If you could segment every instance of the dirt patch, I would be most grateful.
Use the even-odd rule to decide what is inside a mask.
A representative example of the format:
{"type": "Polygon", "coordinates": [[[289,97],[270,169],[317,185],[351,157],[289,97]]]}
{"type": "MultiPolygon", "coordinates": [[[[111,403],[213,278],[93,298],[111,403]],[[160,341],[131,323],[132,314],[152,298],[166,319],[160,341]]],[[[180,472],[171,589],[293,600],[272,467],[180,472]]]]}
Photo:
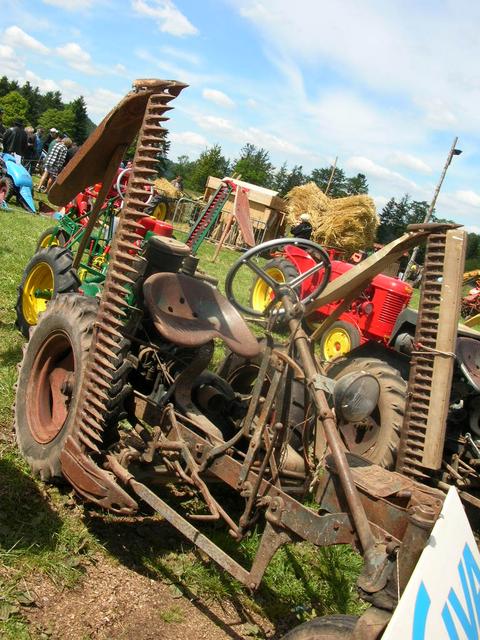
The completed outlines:
{"type": "Polygon", "coordinates": [[[35,601],[34,606],[25,608],[23,612],[29,622],[33,638],[44,635],[52,640],[177,640],[181,639],[202,640],[220,640],[259,637],[272,637],[272,629],[258,621],[248,620],[230,604],[208,606],[199,601],[193,602],[182,596],[176,587],[151,579],[98,555],[87,567],[85,576],[75,588],[60,590],[48,579],[42,578],[30,585],[31,593],[35,601]]]}

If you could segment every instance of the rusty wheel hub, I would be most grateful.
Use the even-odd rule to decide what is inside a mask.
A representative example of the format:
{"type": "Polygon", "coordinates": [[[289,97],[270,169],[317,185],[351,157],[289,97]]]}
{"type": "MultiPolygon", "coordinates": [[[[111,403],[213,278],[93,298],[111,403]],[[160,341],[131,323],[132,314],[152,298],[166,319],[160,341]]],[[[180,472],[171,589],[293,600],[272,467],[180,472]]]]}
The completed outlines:
{"type": "Polygon", "coordinates": [[[67,418],[73,393],[75,376],[75,364],[72,346],[68,337],[65,333],[59,331],[51,334],[41,347],[38,352],[33,365],[30,377],[30,388],[26,396],[28,423],[33,437],[39,444],[46,444],[52,441],[61,431],[67,418]]]}

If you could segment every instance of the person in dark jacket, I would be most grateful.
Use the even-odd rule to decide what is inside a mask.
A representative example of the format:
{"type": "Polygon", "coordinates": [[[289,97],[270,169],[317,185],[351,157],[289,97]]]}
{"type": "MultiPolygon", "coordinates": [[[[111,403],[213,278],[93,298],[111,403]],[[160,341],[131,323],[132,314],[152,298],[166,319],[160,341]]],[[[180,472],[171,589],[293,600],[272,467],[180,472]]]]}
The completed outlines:
{"type": "Polygon", "coordinates": [[[4,152],[14,155],[16,160],[17,164],[21,164],[22,157],[26,156],[28,149],[28,138],[22,121],[15,121],[14,126],[6,131],[3,138],[3,142],[4,152]]]}
{"type": "Polygon", "coordinates": [[[291,228],[291,232],[294,237],[298,238],[307,239],[311,239],[312,230],[312,226],[310,220],[310,215],[307,213],[302,213],[299,218],[299,223],[295,226],[291,228]]]}

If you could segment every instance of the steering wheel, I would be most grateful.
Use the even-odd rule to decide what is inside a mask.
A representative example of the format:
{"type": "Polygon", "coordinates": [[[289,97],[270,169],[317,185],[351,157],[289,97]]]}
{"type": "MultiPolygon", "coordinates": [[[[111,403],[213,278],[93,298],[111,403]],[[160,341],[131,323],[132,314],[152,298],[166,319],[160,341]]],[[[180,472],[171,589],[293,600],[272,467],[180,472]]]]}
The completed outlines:
{"type": "MultiPolygon", "coordinates": [[[[124,201],[125,197],[125,193],[126,189],[122,190],[122,181],[125,175],[132,171],[132,167],[126,167],[118,174],[116,182],[115,187],[121,200],[124,201]]],[[[150,186],[149,192],[149,196],[145,204],[150,204],[154,194],[153,186],[150,186]]]]}
{"type": "Polygon", "coordinates": [[[232,265],[227,274],[225,284],[226,295],[228,299],[238,310],[251,316],[262,317],[268,315],[270,311],[280,300],[285,293],[294,292],[297,299],[300,297],[296,291],[303,282],[321,270],[324,270],[313,290],[299,301],[303,304],[307,304],[318,296],[326,286],[330,278],[331,266],[328,254],[323,247],[310,240],[297,238],[282,238],[265,242],[247,251],[232,265]],[[315,265],[287,282],[278,282],[264,269],[253,260],[265,253],[271,254],[271,252],[285,246],[293,246],[304,250],[317,261],[315,265]],[[271,290],[270,296],[271,302],[261,311],[245,306],[239,302],[233,291],[233,283],[238,272],[242,266],[248,266],[271,290]]]}

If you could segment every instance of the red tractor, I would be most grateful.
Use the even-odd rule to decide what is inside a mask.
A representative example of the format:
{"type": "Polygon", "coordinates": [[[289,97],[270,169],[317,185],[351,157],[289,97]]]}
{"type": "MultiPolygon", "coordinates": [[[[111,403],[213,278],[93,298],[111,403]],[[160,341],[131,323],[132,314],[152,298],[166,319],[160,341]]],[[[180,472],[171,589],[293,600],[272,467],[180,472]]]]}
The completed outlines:
{"type": "MultiPolygon", "coordinates": [[[[347,311],[343,312],[335,323],[322,334],[320,345],[322,359],[332,360],[369,341],[387,344],[398,316],[408,305],[413,291],[410,285],[396,278],[380,274],[373,278],[370,284],[351,304],[347,311]]],[[[276,282],[291,282],[314,267],[315,262],[309,254],[295,245],[292,239],[292,245],[286,246],[282,253],[276,256],[264,266],[269,274],[276,282]]],[[[253,284],[250,301],[253,309],[260,311],[266,308],[271,300],[271,289],[263,280],[257,279],[253,284]]],[[[312,330],[339,307],[343,300],[337,300],[321,307],[308,317],[306,321],[308,328],[312,330]]],[[[300,300],[306,301],[322,276],[321,270],[305,280],[298,285],[298,295],[300,300]]],[[[355,266],[347,262],[333,258],[339,254],[336,250],[330,250],[331,264],[330,280],[333,280],[355,266]]]]}

